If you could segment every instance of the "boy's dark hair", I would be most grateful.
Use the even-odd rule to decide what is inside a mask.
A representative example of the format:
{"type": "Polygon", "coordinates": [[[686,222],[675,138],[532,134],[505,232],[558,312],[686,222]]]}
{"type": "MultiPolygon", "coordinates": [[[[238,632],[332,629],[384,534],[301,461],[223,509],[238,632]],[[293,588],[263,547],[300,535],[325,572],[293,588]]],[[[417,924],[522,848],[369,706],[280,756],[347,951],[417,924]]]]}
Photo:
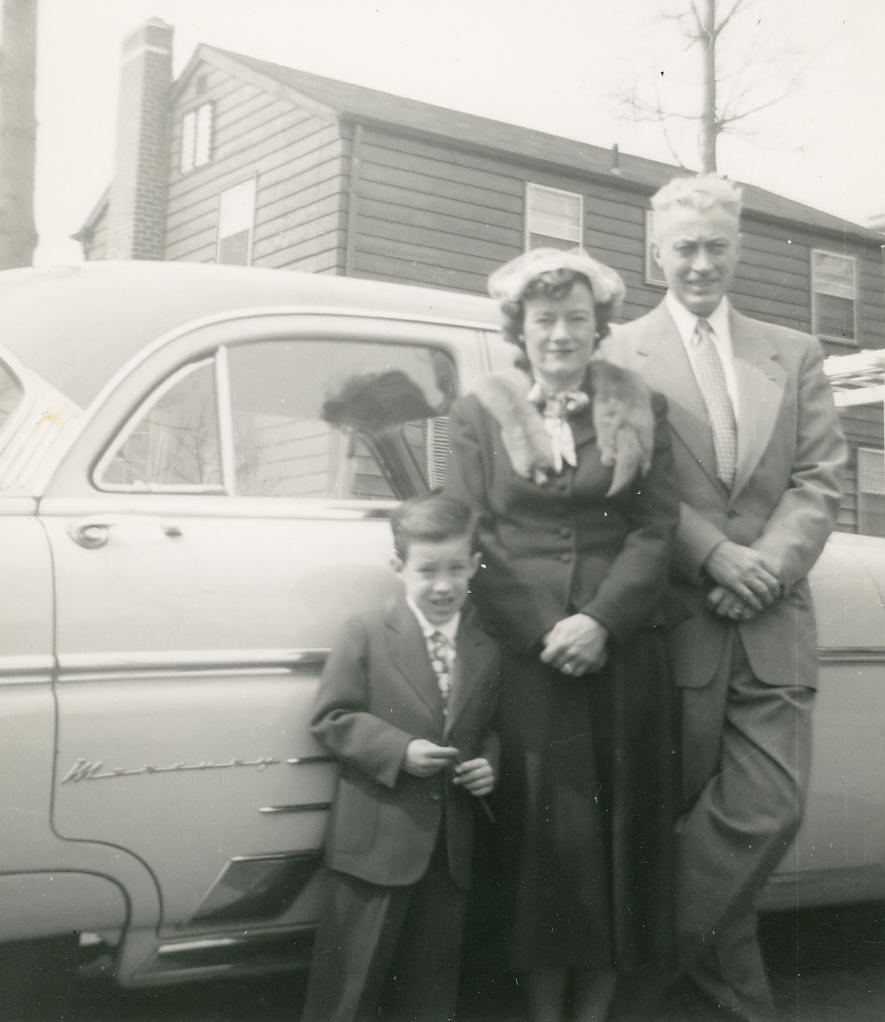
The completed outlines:
{"type": "Polygon", "coordinates": [[[424,495],[405,500],[392,512],[390,520],[396,556],[405,563],[410,545],[413,541],[439,542],[463,536],[469,537],[471,552],[477,549],[477,533],[478,515],[473,509],[463,502],[437,490],[424,495]]]}

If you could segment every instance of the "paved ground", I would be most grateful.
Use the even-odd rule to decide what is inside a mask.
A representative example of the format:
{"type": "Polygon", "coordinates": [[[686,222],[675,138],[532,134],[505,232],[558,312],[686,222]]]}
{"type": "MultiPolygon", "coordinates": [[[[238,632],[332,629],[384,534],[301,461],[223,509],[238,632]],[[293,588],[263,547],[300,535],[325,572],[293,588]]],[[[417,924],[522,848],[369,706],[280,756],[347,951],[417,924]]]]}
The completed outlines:
{"type": "MultiPolygon", "coordinates": [[[[0,1022],[296,1022],[303,991],[303,978],[293,976],[196,984],[161,990],[121,992],[103,981],[78,981],[64,974],[65,948],[41,948],[39,954],[19,948],[0,956],[0,1022]]],[[[808,912],[770,916],[763,923],[763,941],[783,1022],[881,1022],[885,1017],[885,904],[808,912]]],[[[515,1022],[517,1017],[508,990],[503,988],[481,998],[471,996],[462,1022],[515,1022]]]]}

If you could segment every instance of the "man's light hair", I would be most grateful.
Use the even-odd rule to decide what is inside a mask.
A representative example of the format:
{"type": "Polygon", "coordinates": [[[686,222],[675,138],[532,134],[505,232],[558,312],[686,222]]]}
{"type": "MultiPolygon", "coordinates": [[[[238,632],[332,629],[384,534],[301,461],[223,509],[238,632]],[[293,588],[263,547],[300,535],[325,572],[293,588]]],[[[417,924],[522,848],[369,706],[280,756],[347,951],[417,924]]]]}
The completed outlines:
{"type": "Polygon", "coordinates": [[[659,218],[678,208],[687,208],[703,213],[717,206],[734,218],[737,225],[741,212],[742,188],[735,183],[712,173],[706,173],[688,177],[678,177],[671,180],[658,191],[651,199],[653,214],[653,229],[656,237],[658,232],[659,218]]]}

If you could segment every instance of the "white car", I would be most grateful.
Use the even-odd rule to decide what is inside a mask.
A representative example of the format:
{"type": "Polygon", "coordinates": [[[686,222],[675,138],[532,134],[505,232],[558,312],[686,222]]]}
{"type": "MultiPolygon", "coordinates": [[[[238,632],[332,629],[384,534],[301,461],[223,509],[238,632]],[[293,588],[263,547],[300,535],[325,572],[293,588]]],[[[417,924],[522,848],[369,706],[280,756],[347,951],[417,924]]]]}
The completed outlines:
{"type": "MultiPolygon", "coordinates": [[[[318,868],[335,768],[308,733],[307,720],[318,672],[342,617],[390,591],[388,511],[396,500],[441,481],[447,443],[445,410],[467,378],[510,362],[512,349],[498,337],[496,309],[488,299],[410,287],[289,272],[175,263],[93,263],[71,268],[0,273],[0,751],[0,942],[77,933],[84,948],[107,949],[124,986],[306,964],[318,902],[318,868]]],[[[836,535],[815,572],[822,664],[813,783],[805,826],[767,890],[765,906],[863,899],[884,895],[885,542],[836,535]]]]}

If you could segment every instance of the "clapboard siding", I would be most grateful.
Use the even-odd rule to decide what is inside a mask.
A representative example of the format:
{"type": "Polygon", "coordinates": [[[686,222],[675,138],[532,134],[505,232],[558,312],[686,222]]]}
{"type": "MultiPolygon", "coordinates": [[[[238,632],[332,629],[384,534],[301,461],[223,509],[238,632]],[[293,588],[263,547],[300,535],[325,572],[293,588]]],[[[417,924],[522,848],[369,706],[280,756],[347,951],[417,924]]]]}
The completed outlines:
{"type": "Polygon", "coordinates": [[[346,242],[344,213],[347,182],[346,146],[337,122],[323,119],[231,75],[208,66],[203,77],[204,91],[197,97],[189,88],[179,97],[174,111],[167,210],[166,259],[209,261],[216,259],[219,198],[223,190],[251,177],[256,179],[256,201],[252,253],[253,265],[302,268],[319,272],[342,272],[346,242]],[[181,112],[208,100],[214,104],[212,160],[187,174],[180,174],[181,112]]]}

